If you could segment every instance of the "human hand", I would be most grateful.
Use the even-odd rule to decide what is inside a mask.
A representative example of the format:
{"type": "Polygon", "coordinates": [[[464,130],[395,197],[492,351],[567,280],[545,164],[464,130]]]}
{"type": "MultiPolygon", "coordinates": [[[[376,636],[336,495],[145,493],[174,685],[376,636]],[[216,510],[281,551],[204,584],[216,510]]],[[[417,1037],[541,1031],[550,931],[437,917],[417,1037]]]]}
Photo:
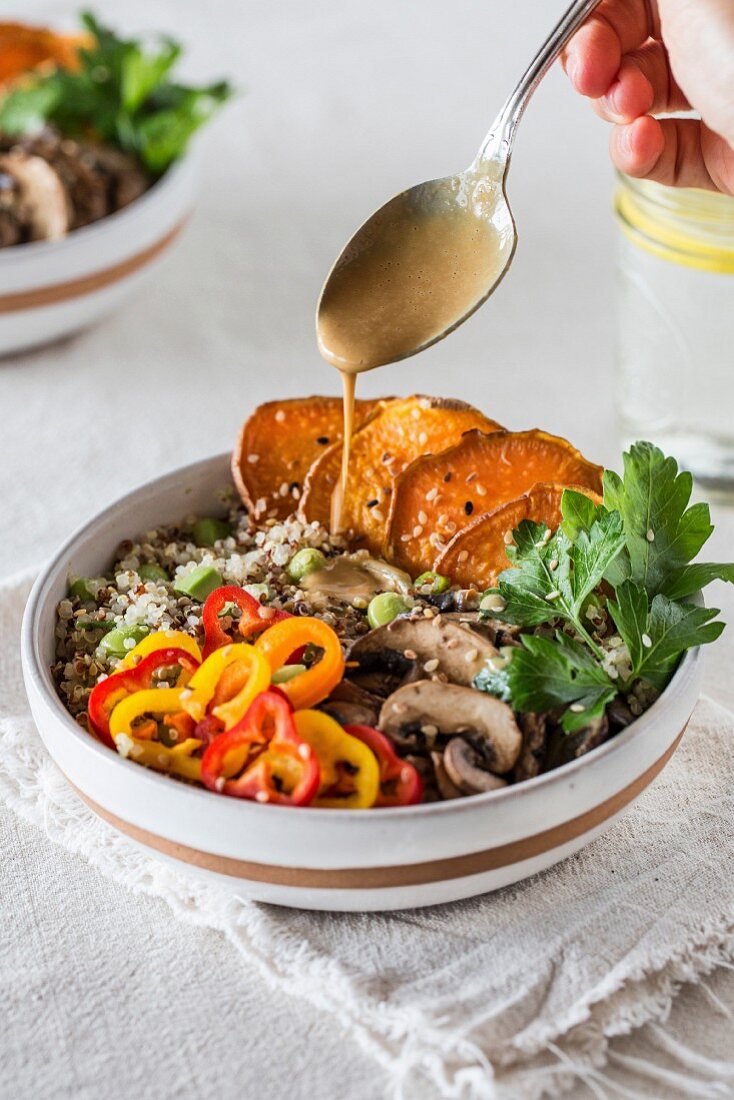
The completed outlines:
{"type": "Polygon", "coordinates": [[[630,176],[653,179],[665,185],[702,188],[734,195],[734,3],[730,0],[604,0],[571,40],[561,60],[575,90],[592,100],[598,115],[614,124],[610,140],[610,153],[616,168],[630,176]],[[655,115],[694,110],[702,119],[657,119],[655,115]]]}

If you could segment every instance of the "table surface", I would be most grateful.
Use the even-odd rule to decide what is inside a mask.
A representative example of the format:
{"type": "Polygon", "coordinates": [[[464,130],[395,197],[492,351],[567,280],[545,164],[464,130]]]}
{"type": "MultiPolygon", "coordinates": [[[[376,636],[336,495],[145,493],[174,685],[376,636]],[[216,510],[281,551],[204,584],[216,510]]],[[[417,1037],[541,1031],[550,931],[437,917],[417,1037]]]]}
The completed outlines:
{"type": "MultiPolygon", "coordinates": [[[[403,1],[314,0],[302,5],[262,5],[249,0],[126,0],[124,7],[105,0],[94,7],[128,29],[170,28],[189,45],[188,74],[204,79],[231,73],[243,92],[200,139],[201,195],[191,226],[146,290],[97,328],[55,346],[0,362],[4,455],[0,470],[0,576],[40,563],[76,525],[132,486],[171,468],[232,445],[239,423],[254,404],[277,395],[338,391],[335,373],[318,359],[312,313],[323,275],[350,231],[381,201],[407,184],[458,170],[469,161],[499,105],[563,3],[536,0],[501,6],[466,0],[403,1]]],[[[344,1080],[359,1081],[359,1100],[385,1097],[384,1077],[330,1019],[267,989],[259,979],[231,975],[240,964],[218,934],[177,924],[161,902],[131,897],[0,808],[0,904],[5,932],[0,948],[0,979],[6,1011],[0,1046],[5,1079],[15,1081],[15,1096],[94,1097],[100,1084],[91,1073],[100,1034],[109,1040],[106,1068],[108,1096],[167,1095],[206,1095],[206,1065],[231,1064],[231,1091],[222,1085],[217,1095],[279,1097],[299,1078],[301,1095],[342,1096],[344,1080]],[[157,1015],[178,1013],[189,1038],[184,1048],[161,1050],[155,1039],[157,1015]],[[190,1021],[229,1020],[220,1036],[190,1021]]],[[[453,336],[416,359],[365,377],[363,393],[431,391],[471,400],[508,426],[556,430],[599,461],[617,462],[614,414],[614,231],[610,202],[614,179],[605,154],[605,129],[555,71],[549,75],[522,123],[509,188],[521,240],[512,271],[490,304],[453,336]]],[[[721,972],[703,989],[683,989],[668,1026],[703,1053],[715,1053],[731,1042],[734,980],[721,972]]],[[[613,1043],[615,1081],[652,1095],[624,1060],[629,1055],[652,1059],[649,1031],[613,1043]]],[[[707,692],[733,706],[732,641],[725,637],[708,663],[707,692]]],[[[731,558],[734,513],[716,507],[716,550],[731,558]]],[[[76,5],[26,2],[13,14],[67,19],[76,5]]],[[[714,596],[734,622],[734,594],[720,589],[714,596]]]]}

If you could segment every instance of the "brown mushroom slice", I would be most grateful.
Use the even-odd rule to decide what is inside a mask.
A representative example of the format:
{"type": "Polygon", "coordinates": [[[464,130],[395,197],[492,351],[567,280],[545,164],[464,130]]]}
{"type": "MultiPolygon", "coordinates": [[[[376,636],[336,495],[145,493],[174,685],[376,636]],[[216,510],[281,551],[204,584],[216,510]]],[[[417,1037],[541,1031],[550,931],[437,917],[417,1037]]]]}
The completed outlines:
{"type": "Polygon", "coordinates": [[[11,152],[0,156],[0,171],[10,176],[17,184],[17,203],[21,220],[28,225],[30,240],[52,240],[62,238],[69,229],[70,219],[66,192],[56,172],[41,157],[28,155],[21,152],[11,152]]]}
{"type": "Polygon", "coordinates": [[[559,727],[554,733],[553,737],[549,739],[547,761],[545,769],[549,771],[583,756],[606,741],[609,736],[609,722],[606,715],[593,719],[584,727],[572,733],[566,733],[559,727]]]}
{"type": "Polygon", "coordinates": [[[450,781],[465,794],[483,793],[501,788],[507,785],[506,781],[484,767],[480,753],[463,737],[454,737],[449,742],[443,754],[443,766],[450,781]]]}
{"type": "Polygon", "coordinates": [[[377,711],[357,703],[343,700],[330,699],[319,705],[318,709],[330,715],[342,726],[359,725],[374,726],[377,720],[377,711]]]}
{"type": "Polygon", "coordinates": [[[469,686],[489,658],[497,656],[497,650],[490,640],[460,622],[438,616],[431,619],[400,617],[360,638],[350,650],[349,662],[358,662],[359,667],[351,677],[358,678],[361,672],[371,672],[383,664],[390,668],[396,665],[395,657],[404,659],[406,664],[415,662],[425,675],[442,674],[452,683],[469,686]]]}
{"type": "Polygon", "coordinates": [[[444,754],[437,752],[432,752],[431,757],[436,785],[443,800],[451,800],[464,797],[466,793],[450,779],[444,763],[444,754]]]}
{"type": "Polygon", "coordinates": [[[511,709],[508,705],[485,693],[466,687],[427,680],[423,680],[400,688],[385,701],[380,713],[379,728],[399,742],[405,732],[430,727],[442,735],[461,735],[473,743],[476,739],[481,743],[482,753],[489,769],[497,774],[503,774],[511,770],[517,761],[522,747],[522,735],[511,709]]]}
{"type": "Polygon", "coordinates": [[[529,712],[518,716],[518,723],[523,733],[523,746],[521,754],[513,770],[512,778],[515,783],[524,781],[538,775],[543,769],[547,753],[546,732],[547,720],[545,714],[537,714],[529,712]]]}

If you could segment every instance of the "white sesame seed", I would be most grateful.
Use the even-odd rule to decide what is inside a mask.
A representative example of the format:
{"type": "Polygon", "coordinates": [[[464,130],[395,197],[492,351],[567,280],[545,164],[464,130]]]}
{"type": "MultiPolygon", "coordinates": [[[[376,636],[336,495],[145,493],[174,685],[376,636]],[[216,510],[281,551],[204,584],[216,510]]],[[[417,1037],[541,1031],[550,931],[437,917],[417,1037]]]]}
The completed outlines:
{"type": "Polygon", "coordinates": [[[412,769],[406,767],[401,770],[400,774],[400,778],[402,782],[407,783],[412,779],[413,773],[412,769]]]}
{"type": "Polygon", "coordinates": [[[655,537],[654,531],[652,529],[648,529],[646,533],[646,537],[647,541],[652,543],[654,541],[655,537]]]}
{"type": "Polygon", "coordinates": [[[403,542],[407,542],[411,540],[414,536],[411,534],[404,534],[403,536],[402,534],[400,541],[403,542]]]}
{"type": "Polygon", "coordinates": [[[436,736],[438,732],[438,727],[432,724],[427,724],[422,726],[421,727],[421,731],[425,736],[430,737],[436,736]]]}
{"type": "Polygon", "coordinates": [[[418,520],[419,524],[423,525],[427,524],[428,520],[427,514],[423,511],[418,512],[418,520]]]}
{"type": "Polygon", "coordinates": [[[441,526],[446,524],[449,518],[447,513],[441,513],[438,517],[437,523],[441,526]]]}
{"type": "Polygon", "coordinates": [[[263,790],[256,792],[255,796],[255,800],[261,803],[266,803],[269,801],[270,797],[267,791],[263,790]]]}
{"type": "Polygon", "coordinates": [[[483,598],[480,603],[480,610],[487,610],[501,612],[506,608],[506,601],[499,593],[491,593],[484,597],[483,598]]]}
{"type": "Polygon", "coordinates": [[[457,562],[462,563],[468,559],[469,555],[468,550],[461,550],[457,556],[457,562]]]}
{"type": "Polygon", "coordinates": [[[399,714],[404,714],[407,710],[407,705],[397,702],[392,704],[392,709],[394,713],[399,714]]]}
{"type": "Polygon", "coordinates": [[[300,745],[298,749],[298,753],[302,759],[307,760],[310,758],[312,750],[309,745],[304,743],[300,745]]]}
{"type": "Polygon", "coordinates": [[[423,527],[420,523],[413,528],[412,537],[416,538],[420,537],[423,533],[423,527]]]}
{"type": "Polygon", "coordinates": [[[478,496],[482,496],[486,495],[487,491],[483,485],[477,484],[474,490],[478,496]]]}
{"type": "Polygon", "coordinates": [[[425,495],[426,501],[433,501],[436,497],[438,493],[438,489],[434,487],[428,491],[425,495]]]}
{"type": "Polygon", "coordinates": [[[417,660],[417,653],[413,650],[408,648],[403,651],[404,657],[409,660],[417,660]]]}
{"type": "Polygon", "coordinates": [[[644,633],[641,639],[643,646],[648,649],[652,647],[653,643],[651,637],[646,633],[644,633]]]}
{"type": "Polygon", "coordinates": [[[449,521],[449,522],[445,524],[445,529],[448,534],[452,534],[456,532],[457,528],[457,524],[453,521],[449,521]]]}
{"type": "Polygon", "coordinates": [[[459,644],[459,640],[456,638],[450,638],[446,643],[446,649],[452,649],[457,648],[459,644]]]}
{"type": "Polygon", "coordinates": [[[545,596],[546,601],[552,601],[558,599],[561,595],[560,590],[554,590],[545,596]]]}
{"type": "Polygon", "coordinates": [[[258,464],[260,456],[257,454],[248,454],[248,462],[251,464],[258,464]]]}
{"type": "Polygon", "coordinates": [[[435,657],[424,663],[424,670],[429,673],[436,671],[439,665],[439,660],[435,657]]]}
{"type": "Polygon", "coordinates": [[[220,792],[224,789],[225,783],[225,779],[222,775],[215,780],[215,787],[218,792],[220,792]]]}
{"type": "Polygon", "coordinates": [[[419,408],[413,408],[411,411],[411,415],[414,419],[419,420],[421,416],[421,413],[419,408]]]}
{"type": "Polygon", "coordinates": [[[470,663],[477,659],[478,654],[478,650],[475,648],[471,648],[465,653],[464,658],[467,663],[470,663]]]}
{"type": "Polygon", "coordinates": [[[553,559],[549,564],[549,568],[552,572],[556,570],[558,567],[559,563],[558,559],[553,559]]]}
{"type": "Polygon", "coordinates": [[[464,483],[469,484],[476,480],[478,476],[477,472],[471,472],[466,478],[464,483]]]}
{"type": "Polygon", "coordinates": [[[378,508],[373,508],[371,511],[372,516],[376,521],[380,523],[384,521],[384,515],[378,508]]]}
{"type": "Polygon", "coordinates": [[[585,713],[586,707],[582,704],[577,702],[570,705],[570,710],[574,713],[585,713]]]}
{"type": "Polygon", "coordinates": [[[285,420],[285,412],[282,410],[278,410],[275,415],[276,422],[281,423],[285,420]]]}
{"type": "Polygon", "coordinates": [[[510,545],[514,543],[513,535],[511,531],[506,531],[503,537],[504,545],[510,545]]]}
{"type": "Polygon", "coordinates": [[[418,438],[418,442],[421,447],[423,447],[427,444],[428,440],[427,433],[421,432],[418,438]]]}

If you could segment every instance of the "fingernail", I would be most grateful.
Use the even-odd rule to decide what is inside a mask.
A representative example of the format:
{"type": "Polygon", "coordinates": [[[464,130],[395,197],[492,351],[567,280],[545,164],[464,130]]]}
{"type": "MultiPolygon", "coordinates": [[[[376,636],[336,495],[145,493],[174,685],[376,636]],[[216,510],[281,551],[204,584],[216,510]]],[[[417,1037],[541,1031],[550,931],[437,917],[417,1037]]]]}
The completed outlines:
{"type": "Polygon", "coordinates": [[[631,126],[620,126],[618,132],[619,136],[618,140],[620,151],[626,154],[632,153],[631,126]]]}
{"type": "Polygon", "coordinates": [[[615,81],[603,98],[604,104],[609,114],[620,120],[624,117],[619,104],[619,93],[621,85],[621,81],[615,81]]]}

